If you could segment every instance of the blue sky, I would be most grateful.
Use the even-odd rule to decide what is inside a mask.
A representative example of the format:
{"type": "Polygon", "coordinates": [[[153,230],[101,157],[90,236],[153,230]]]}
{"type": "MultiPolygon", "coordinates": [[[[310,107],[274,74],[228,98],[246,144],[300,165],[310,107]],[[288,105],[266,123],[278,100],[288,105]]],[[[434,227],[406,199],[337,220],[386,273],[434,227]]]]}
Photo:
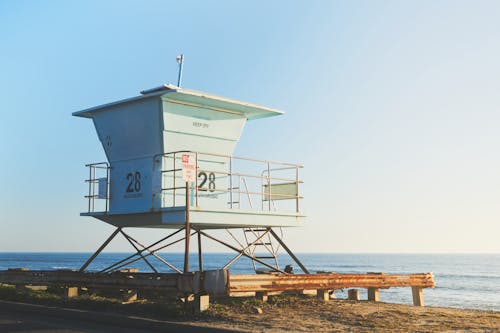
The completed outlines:
{"type": "MultiPolygon", "coordinates": [[[[186,57],[183,86],[282,109],[285,116],[249,123],[235,154],[244,156],[304,163],[305,205],[308,221],[303,228],[286,231],[288,245],[299,252],[500,252],[500,156],[500,109],[500,4],[496,1],[246,1],[0,1],[0,172],[2,176],[0,196],[0,251],[92,251],[112,230],[110,226],[77,215],[85,209],[85,163],[105,159],[91,122],[70,116],[73,111],[136,95],[141,90],[176,80],[175,56],[182,52],[186,57]]],[[[124,243],[117,242],[111,250],[128,250],[124,243]]]]}

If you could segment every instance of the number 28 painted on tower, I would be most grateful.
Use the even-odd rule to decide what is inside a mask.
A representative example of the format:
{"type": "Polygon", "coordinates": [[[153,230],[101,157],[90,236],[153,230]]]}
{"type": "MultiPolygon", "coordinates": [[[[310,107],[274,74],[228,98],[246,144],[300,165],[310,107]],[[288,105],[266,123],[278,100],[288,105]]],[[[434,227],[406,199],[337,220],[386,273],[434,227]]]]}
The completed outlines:
{"type": "Polygon", "coordinates": [[[136,192],[140,192],[141,190],[141,173],[138,171],[134,172],[136,173],[129,172],[126,177],[128,184],[126,191],[128,193],[136,192]]]}
{"type": "Polygon", "coordinates": [[[207,173],[204,171],[200,171],[198,174],[198,178],[202,179],[199,181],[198,190],[201,191],[207,191],[207,187],[204,187],[208,179],[208,191],[213,192],[215,191],[215,181],[216,177],[214,173],[210,172],[207,177],[207,173]]]}

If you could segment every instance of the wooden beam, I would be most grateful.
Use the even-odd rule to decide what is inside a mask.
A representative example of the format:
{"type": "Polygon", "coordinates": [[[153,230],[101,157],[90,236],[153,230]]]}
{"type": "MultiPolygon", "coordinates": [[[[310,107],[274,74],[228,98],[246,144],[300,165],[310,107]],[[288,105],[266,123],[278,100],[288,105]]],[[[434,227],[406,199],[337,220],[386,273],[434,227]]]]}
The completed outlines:
{"type": "Polygon", "coordinates": [[[329,273],[327,274],[257,274],[229,274],[229,292],[266,291],[270,292],[277,291],[310,289],[317,290],[321,289],[334,290],[352,288],[368,288],[385,289],[393,287],[408,287],[417,286],[423,288],[433,288],[434,284],[433,273],[411,274],[349,274],[329,273]]]}

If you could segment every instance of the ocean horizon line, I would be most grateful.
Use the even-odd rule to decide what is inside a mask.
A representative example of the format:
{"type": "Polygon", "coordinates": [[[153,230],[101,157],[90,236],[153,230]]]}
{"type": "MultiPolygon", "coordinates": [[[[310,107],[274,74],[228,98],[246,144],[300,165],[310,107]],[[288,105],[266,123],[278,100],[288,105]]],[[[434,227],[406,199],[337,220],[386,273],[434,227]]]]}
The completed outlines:
{"type": "MultiPolygon", "coordinates": [[[[304,252],[296,251],[295,254],[320,255],[326,255],[334,254],[344,255],[342,254],[351,255],[500,255],[500,252],[304,252]]],[[[72,250],[48,251],[18,250],[20,251],[12,250],[2,250],[0,253],[23,253],[27,254],[31,253],[36,254],[68,253],[81,254],[93,253],[96,251],[88,250],[90,251],[72,250]]],[[[117,254],[127,254],[134,253],[137,251],[103,251],[100,253],[117,254]]],[[[230,254],[236,252],[234,251],[218,252],[216,251],[204,251],[204,254],[230,254]]],[[[182,251],[177,251],[173,252],[163,251],[160,253],[183,254],[185,253],[182,251]]],[[[196,251],[194,251],[190,254],[197,255],[196,251]]],[[[287,254],[285,251],[278,254],[287,254]]]]}

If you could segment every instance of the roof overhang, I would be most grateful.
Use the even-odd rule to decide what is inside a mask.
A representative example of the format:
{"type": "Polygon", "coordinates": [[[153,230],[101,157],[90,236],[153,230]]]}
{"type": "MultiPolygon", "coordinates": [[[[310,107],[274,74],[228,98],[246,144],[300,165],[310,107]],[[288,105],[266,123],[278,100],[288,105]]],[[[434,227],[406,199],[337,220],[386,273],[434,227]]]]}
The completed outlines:
{"type": "Polygon", "coordinates": [[[254,104],[218,96],[202,92],[180,88],[170,84],[166,84],[149,90],[141,91],[141,95],[135,97],[114,102],[98,106],[75,112],[71,115],[81,117],[92,118],[94,113],[116,106],[150,98],[159,97],[166,101],[214,110],[215,111],[228,112],[241,115],[250,120],[274,116],[283,114],[282,111],[254,104]]]}

